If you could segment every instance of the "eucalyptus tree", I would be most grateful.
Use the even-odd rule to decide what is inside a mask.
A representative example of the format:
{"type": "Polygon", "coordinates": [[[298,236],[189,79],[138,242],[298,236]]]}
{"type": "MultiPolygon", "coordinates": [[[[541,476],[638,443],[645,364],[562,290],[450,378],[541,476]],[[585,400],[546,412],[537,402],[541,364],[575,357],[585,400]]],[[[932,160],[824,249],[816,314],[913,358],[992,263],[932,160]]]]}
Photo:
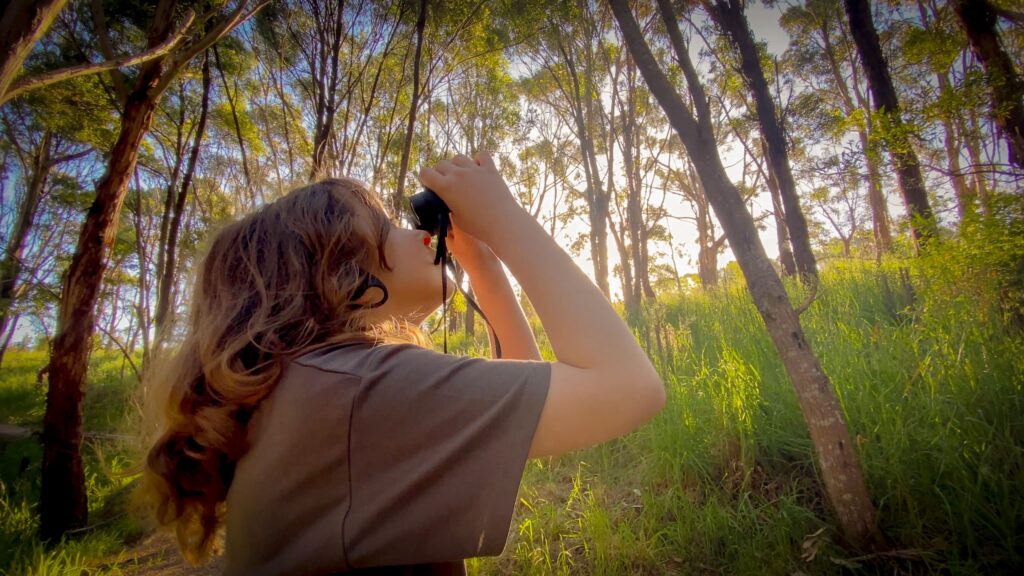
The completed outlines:
{"type": "Polygon", "coordinates": [[[545,21],[546,26],[535,37],[530,53],[536,68],[536,82],[547,84],[546,95],[535,92],[547,104],[560,113],[578,141],[585,186],[584,196],[588,207],[588,236],[591,260],[596,284],[606,296],[610,298],[608,253],[607,242],[610,195],[606,180],[602,178],[598,157],[607,151],[598,148],[607,141],[606,129],[600,120],[607,115],[600,94],[600,81],[607,72],[600,57],[603,48],[605,31],[594,4],[588,0],[566,0],[550,6],[545,21]]]}
{"type": "MultiPolygon", "coordinates": [[[[426,148],[431,158],[448,157],[456,153],[471,155],[480,150],[500,150],[512,137],[520,122],[517,87],[509,74],[509,63],[501,51],[487,51],[484,45],[474,45],[474,39],[481,39],[485,35],[469,33],[465,48],[483,54],[474,59],[473,65],[447,77],[445,84],[433,90],[433,100],[427,107],[426,125],[432,135],[426,148]]],[[[468,337],[475,334],[475,312],[471,306],[466,306],[463,326],[468,337]]],[[[456,281],[462,282],[463,271],[456,263],[456,281]]],[[[481,21],[474,25],[480,28],[485,24],[481,21]]],[[[467,292],[472,297],[472,285],[467,292]]]]}
{"type": "MultiPolygon", "coordinates": [[[[55,109],[53,101],[30,97],[9,103],[0,113],[1,128],[5,141],[5,147],[16,160],[16,165],[5,171],[4,178],[11,177],[14,193],[10,204],[12,221],[2,227],[4,251],[0,264],[0,336],[13,331],[12,311],[17,317],[17,302],[29,295],[45,264],[38,256],[39,244],[47,236],[46,231],[38,230],[37,222],[48,197],[55,194],[54,189],[71,185],[66,168],[68,164],[78,162],[92,153],[94,148],[76,138],[75,132],[64,129],[58,117],[68,114],[68,109],[55,109]],[[32,258],[28,252],[31,244],[37,244],[32,258]]],[[[0,350],[0,362],[3,356],[4,345],[0,350]]]]}
{"type": "Polygon", "coordinates": [[[886,199],[878,132],[872,118],[870,98],[848,29],[842,22],[843,15],[839,4],[826,0],[810,0],[802,5],[788,6],[779,22],[791,37],[790,45],[783,59],[786,69],[808,87],[796,99],[803,113],[796,116],[798,130],[803,124],[811,144],[840,142],[851,131],[856,133],[863,169],[863,180],[871,213],[875,255],[879,258],[892,247],[892,235],[886,199]]]}
{"type": "MultiPolygon", "coordinates": [[[[624,302],[628,315],[638,312],[642,300],[655,300],[656,294],[651,281],[652,261],[651,246],[668,238],[663,222],[666,214],[664,206],[667,195],[659,158],[665,154],[672,139],[672,132],[639,75],[638,70],[628,50],[623,49],[617,36],[608,36],[611,41],[603,44],[601,53],[608,69],[609,114],[602,119],[607,126],[607,155],[609,196],[618,220],[609,218],[609,226],[620,256],[620,273],[622,277],[624,302]],[[621,156],[621,178],[615,178],[614,170],[619,166],[615,153],[621,156]],[[625,179],[625,186],[616,186],[616,181],[625,179]],[[655,189],[661,192],[660,199],[655,199],[655,189]]],[[[647,20],[652,21],[655,15],[648,15],[647,20]]],[[[601,13],[609,20],[612,15],[601,13]]]]}
{"type": "Polygon", "coordinates": [[[17,78],[24,64],[66,5],[68,0],[14,0],[5,4],[0,15],[0,91],[0,105],[23,93],[77,77],[109,71],[116,72],[120,68],[138,65],[165,56],[181,43],[195,15],[191,12],[187,13],[184,24],[174,33],[166,36],[161,43],[151,45],[138,54],[116,57],[108,50],[104,50],[105,60],[98,62],[89,61],[61,67],[50,67],[41,71],[36,70],[17,78]]]}
{"type": "MultiPolygon", "coordinates": [[[[82,158],[91,153],[92,149],[54,130],[52,125],[48,126],[38,117],[39,109],[33,111],[29,106],[21,105],[15,107],[9,106],[1,112],[4,135],[18,162],[16,185],[24,190],[17,197],[15,218],[10,229],[5,231],[5,247],[0,265],[0,334],[4,334],[9,324],[9,314],[15,301],[24,291],[22,276],[25,271],[25,253],[42,201],[52,187],[51,179],[53,172],[63,164],[82,158]]],[[[29,268],[30,277],[33,271],[29,268]]]]}
{"type": "Polygon", "coordinates": [[[778,189],[784,211],[784,217],[796,266],[801,276],[809,279],[817,276],[817,265],[810,243],[806,222],[800,204],[791,168],[784,130],[761,63],[762,56],[746,18],[742,0],[703,0],[704,9],[729,39],[739,56],[739,69],[754,101],[757,119],[760,125],[767,159],[771,169],[772,180],[778,189]]]}
{"type": "Polygon", "coordinates": [[[872,18],[869,0],[844,0],[851,33],[867,78],[875,109],[878,114],[877,120],[881,125],[882,137],[896,165],[896,173],[902,195],[907,208],[911,231],[917,247],[936,234],[936,224],[921,172],[919,160],[910,142],[908,132],[910,128],[903,121],[897,95],[891,77],[888,64],[881,50],[879,39],[872,18]]]}
{"type": "Polygon", "coordinates": [[[853,545],[866,547],[881,544],[875,513],[840,405],[828,376],[824,373],[803,332],[798,316],[760,241],[752,216],[744,205],[739,191],[726,174],[712,129],[707,95],[691,59],[670,0],[659,0],[659,7],[675,58],[681,68],[696,116],[690,110],[655,58],[626,0],[610,0],[625,41],[652,93],[661,105],[686,148],[745,277],[751,294],[792,382],[814,445],[826,492],[845,536],[853,545]]]}
{"type": "MultiPolygon", "coordinates": [[[[209,9],[196,19],[190,12],[184,19],[189,40],[168,53],[142,64],[133,82],[122,111],[120,128],[110,153],[106,172],[97,184],[95,199],[85,219],[72,261],[62,284],[57,333],[52,347],[49,365],[49,387],[43,426],[44,446],[40,503],[40,537],[47,541],[57,539],[71,529],[84,526],[87,516],[87,500],[81,456],[82,430],[82,400],[94,326],[95,308],[101,282],[108,263],[108,253],[115,236],[119,215],[136,161],[140,144],[151,123],[161,96],[177,75],[189,62],[263,6],[267,0],[239,0],[232,8],[202,5],[209,9]]],[[[173,37],[175,23],[181,18],[177,0],[161,0],[149,13],[149,22],[146,29],[147,49],[157,48],[173,37]]]]}
{"type": "Polygon", "coordinates": [[[991,114],[1002,135],[1009,144],[1009,158],[1019,168],[1024,168],[1024,84],[1012,59],[1004,47],[996,27],[998,14],[995,6],[988,0],[953,0],[951,4],[970,42],[971,48],[984,68],[991,95],[991,114]]]}

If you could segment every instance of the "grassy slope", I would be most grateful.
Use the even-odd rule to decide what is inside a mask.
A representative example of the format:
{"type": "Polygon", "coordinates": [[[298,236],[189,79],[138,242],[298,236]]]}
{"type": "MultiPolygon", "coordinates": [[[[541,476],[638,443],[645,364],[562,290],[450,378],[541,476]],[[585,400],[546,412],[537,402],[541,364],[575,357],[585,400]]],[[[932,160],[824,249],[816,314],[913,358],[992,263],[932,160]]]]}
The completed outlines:
{"type": "MultiPolygon", "coordinates": [[[[810,443],[792,392],[756,312],[739,285],[713,294],[666,295],[636,329],[660,367],[669,389],[669,405],[652,423],[623,439],[569,456],[528,462],[507,548],[502,557],[470,560],[470,571],[482,574],[838,573],[851,564],[849,553],[841,549],[817,480],[810,443]]],[[[838,392],[857,442],[884,529],[898,548],[915,550],[919,560],[857,561],[864,571],[949,572],[963,574],[1015,572],[1024,564],[1024,400],[1024,338],[1007,330],[989,267],[974,266],[971,255],[955,253],[940,261],[915,262],[908,276],[901,276],[898,262],[878,267],[839,261],[826,266],[818,299],[802,318],[811,341],[838,392]]],[[[107,573],[94,559],[108,558],[140,529],[122,516],[125,478],[111,478],[109,472],[127,469],[130,448],[107,441],[86,443],[92,521],[110,521],[82,539],[46,552],[32,542],[40,449],[30,440],[0,443],[0,551],[13,551],[0,559],[0,573],[79,573],[79,567],[92,566],[92,574],[107,573]]],[[[86,425],[89,430],[123,430],[132,428],[131,379],[120,380],[120,361],[115,353],[95,355],[86,407],[86,425]]],[[[34,386],[34,371],[45,359],[37,353],[10,353],[0,377],[0,417],[9,422],[40,423],[44,398],[34,386]]],[[[449,348],[464,351],[483,347],[451,334],[449,348]]]]}

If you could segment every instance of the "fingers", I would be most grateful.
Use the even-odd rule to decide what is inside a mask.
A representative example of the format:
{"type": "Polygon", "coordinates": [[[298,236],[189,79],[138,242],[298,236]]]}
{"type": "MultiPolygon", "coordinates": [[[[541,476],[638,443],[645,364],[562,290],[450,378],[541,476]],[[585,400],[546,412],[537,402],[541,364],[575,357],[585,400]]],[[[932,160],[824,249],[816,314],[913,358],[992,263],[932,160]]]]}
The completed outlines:
{"type": "Polygon", "coordinates": [[[488,152],[484,151],[479,151],[475,156],[475,160],[477,164],[485,168],[492,169],[496,171],[496,166],[491,156],[488,152]]]}
{"type": "Polygon", "coordinates": [[[475,165],[476,163],[467,156],[463,154],[458,154],[452,158],[450,162],[456,166],[465,167],[470,167],[475,165]]]}
{"type": "Polygon", "coordinates": [[[478,166],[497,171],[491,155],[486,152],[478,152],[473,159],[463,154],[456,155],[449,160],[441,160],[433,166],[423,166],[419,173],[419,180],[425,187],[432,188],[442,183],[444,179],[460,168],[470,168],[478,166]]]}
{"type": "Polygon", "coordinates": [[[434,189],[437,185],[443,181],[444,177],[435,167],[425,166],[420,169],[418,176],[420,183],[424,186],[428,188],[434,189]]]}

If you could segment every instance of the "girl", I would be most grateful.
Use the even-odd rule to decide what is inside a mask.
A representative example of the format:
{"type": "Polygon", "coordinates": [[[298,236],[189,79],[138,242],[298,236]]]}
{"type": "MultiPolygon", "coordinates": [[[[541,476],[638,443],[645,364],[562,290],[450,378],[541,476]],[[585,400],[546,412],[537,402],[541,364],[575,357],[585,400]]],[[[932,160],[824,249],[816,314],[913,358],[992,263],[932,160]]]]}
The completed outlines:
{"type": "Polygon", "coordinates": [[[200,564],[210,557],[218,529],[224,525],[226,575],[319,574],[360,571],[378,574],[465,574],[463,558],[502,553],[526,459],[556,455],[620,437],[652,418],[664,404],[665,392],[658,375],[628,329],[596,287],[515,200],[487,153],[471,158],[461,155],[420,170],[419,179],[445,201],[452,211],[451,252],[465,270],[505,352],[500,360],[448,356],[432,351],[417,326],[442,304],[441,274],[425,232],[394,227],[380,203],[360,182],[347,179],[327,180],[298,189],[216,233],[198,275],[186,337],[171,366],[149,371],[163,392],[163,419],[147,457],[141,496],[149,496],[158,523],[175,527],[180,548],[189,561],[200,564]],[[529,327],[504,274],[502,263],[517,277],[545,327],[558,361],[543,363],[529,327]]]}

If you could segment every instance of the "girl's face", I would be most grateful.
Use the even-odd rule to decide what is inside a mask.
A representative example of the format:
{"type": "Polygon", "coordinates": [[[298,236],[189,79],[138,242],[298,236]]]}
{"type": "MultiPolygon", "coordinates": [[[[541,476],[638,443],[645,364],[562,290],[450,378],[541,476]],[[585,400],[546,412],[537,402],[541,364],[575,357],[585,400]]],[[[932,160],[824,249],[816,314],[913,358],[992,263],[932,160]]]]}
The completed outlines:
{"type": "MultiPolygon", "coordinates": [[[[386,259],[392,270],[378,270],[376,274],[388,289],[389,298],[386,303],[374,311],[384,317],[397,316],[417,325],[421,323],[442,304],[442,267],[434,264],[435,250],[431,245],[431,236],[425,232],[392,226],[385,245],[386,259]]],[[[449,298],[455,292],[454,282],[445,275],[449,298]]],[[[372,298],[379,298],[379,291],[372,290],[372,298]]]]}

